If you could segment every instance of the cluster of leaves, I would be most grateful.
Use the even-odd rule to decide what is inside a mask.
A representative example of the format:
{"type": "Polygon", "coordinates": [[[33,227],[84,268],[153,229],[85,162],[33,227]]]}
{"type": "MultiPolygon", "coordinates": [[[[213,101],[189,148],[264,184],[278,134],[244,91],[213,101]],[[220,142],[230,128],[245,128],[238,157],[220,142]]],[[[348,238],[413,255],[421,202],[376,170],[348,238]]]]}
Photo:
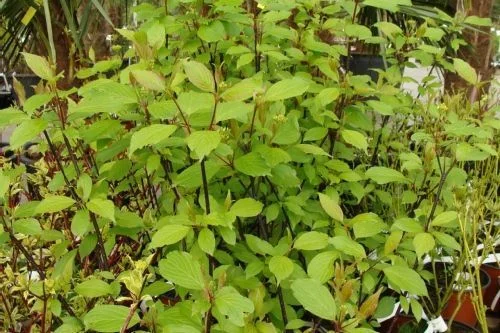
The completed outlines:
{"type": "Polygon", "coordinates": [[[455,71],[474,86],[481,85],[474,70],[464,61],[447,56],[435,43],[446,34],[457,34],[462,21],[440,13],[446,27],[425,19],[410,33],[389,22],[377,22],[374,31],[355,22],[362,3],[358,1],[272,0],[249,1],[221,0],[203,2],[182,0],[169,2],[164,9],[144,4],[136,9],[142,24],[138,31],[117,30],[133,47],[125,55],[137,61],[123,69],[121,58],[96,62],[76,75],[85,82],[79,89],[57,90],[59,77],[46,59],[25,53],[28,66],[45,82],[44,91],[1,113],[0,126],[16,125],[9,147],[15,150],[34,139],[44,157],[35,164],[35,173],[25,174],[25,166],[4,163],[0,172],[1,223],[0,242],[1,296],[4,329],[13,330],[18,325],[36,325],[43,332],[116,331],[189,332],[242,332],[313,331],[372,332],[379,327],[376,319],[389,315],[398,300],[403,310],[420,319],[424,310],[430,315],[426,285],[433,275],[423,267],[424,257],[445,253],[457,256],[463,250],[458,231],[456,198],[464,195],[472,162],[497,161],[499,122],[485,101],[469,103],[463,94],[444,98],[430,75],[418,90],[425,101],[414,98],[402,89],[404,67],[419,63],[455,71]],[[367,75],[353,75],[343,65],[353,42],[381,45],[386,65],[375,82],[367,75]]]}

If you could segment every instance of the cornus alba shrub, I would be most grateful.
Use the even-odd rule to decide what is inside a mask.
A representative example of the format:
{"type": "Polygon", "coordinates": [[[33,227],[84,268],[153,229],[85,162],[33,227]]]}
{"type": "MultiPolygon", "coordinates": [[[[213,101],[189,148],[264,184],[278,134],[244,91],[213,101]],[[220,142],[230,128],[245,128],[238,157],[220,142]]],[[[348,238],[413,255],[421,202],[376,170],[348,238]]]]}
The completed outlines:
{"type": "MultiPolygon", "coordinates": [[[[15,125],[9,148],[18,152],[27,141],[35,142],[42,156],[27,174],[25,165],[3,162],[0,177],[1,223],[0,236],[1,321],[4,331],[33,327],[42,332],[117,331],[182,332],[264,332],[305,331],[374,332],[380,327],[376,319],[391,314],[396,300],[401,302],[400,310],[420,319],[427,310],[425,299],[430,272],[423,270],[423,257],[441,252],[459,257],[463,244],[456,234],[460,223],[457,194],[465,195],[474,164],[496,158],[499,144],[494,141],[499,125],[487,103],[469,103],[463,95],[444,97],[429,76],[419,87],[422,102],[401,89],[404,67],[413,63],[454,71],[477,88],[482,87],[472,67],[452,55],[462,43],[460,34],[465,18],[453,18],[438,11],[435,19],[418,19],[406,30],[383,20],[370,27],[357,23],[361,10],[378,5],[373,1],[245,1],[225,0],[200,2],[180,0],[159,8],[144,4],[136,9],[141,26],[135,31],[117,29],[125,55],[96,62],[90,54],[88,66],[78,71],[79,87],[62,92],[56,83],[65,73],[54,73],[50,61],[32,54],[23,54],[28,65],[42,80],[37,95],[1,112],[0,127],[15,125]],[[374,82],[368,75],[352,75],[346,61],[354,44],[371,46],[383,53],[385,65],[374,82]]],[[[381,4],[384,13],[398,13],[399,6],[381,4]]],[[[468,24],[483,24],[479,18],[469,18],[468,24]]]]}

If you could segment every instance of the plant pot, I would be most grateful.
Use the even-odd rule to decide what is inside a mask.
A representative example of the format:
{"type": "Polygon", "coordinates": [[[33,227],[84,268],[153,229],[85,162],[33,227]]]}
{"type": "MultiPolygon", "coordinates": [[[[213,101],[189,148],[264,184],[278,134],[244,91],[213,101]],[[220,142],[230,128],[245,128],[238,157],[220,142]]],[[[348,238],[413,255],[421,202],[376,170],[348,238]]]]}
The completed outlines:
{"type": "Polygon", "coordinates": [[[0,73],[0,109],[4,109],[7,108],[13,104],[14,100],[13,92],[10,85],[5,75],[6,74],[0,73]]]}
{"type": "Polygon", "coordinates": [[[366,75],[370,76],[375,83],[378,79],[378,73],[372,69],[384,69],[383,57],[378,55],[362,54],[352,54],[349,60],[349,69],[356,75],[366,75]]]}
{"type": "MultiPolygon", "coordinates": [[[[381,328],[377,331],[384,333],[393,333],[406,332],[404,333],[423,332],[427,327],[427,323],[422,320],[417,324],[415,317],[404,315],[400,315],[381,323],[381,328]]],[[[450,327],[449,331],[455,333],[470,333],[481,332],[472,326],[461,323],[453,322],[450,327]]]]}
{"type": "MultiPolygon", "coordinates": [[[[473,327],[477,325],[478,319],[474,310],[474,306],[472,298],[473,295],[471,290],[466,290],[461,292],[457,291],[453,291],[449,300],[447,304],[441,313],[444,319],[448,320],[453,317],[453,316],[456,311],[456,314],[453,320],[457,322],[465,324],[473,327]]],[[[485,271],[481,270],[480,273],[482,294],[484,295],[486,291],[490,284],[490,279],[488,275],[485,271]]]]}
{"type": "MultiPolygon", "coordinates": [[[[32,74],[15,74],[16,79],[22,84],[25,90],[26,95],[26,99],[34,95],[35,91],[33,87],[37,85],[40,81],[40,78],[32,74]]],[[[12,76],[8,76],[9,83],[12,87],[13,85],[13,81],[12,76]]]]}
{"type": "Polygon", "coordinates": [[[484,302],[486,306],[488,306],[491,311],[499,313],[500,311],[500,266],[496,263],[488,263],[482,265],[482,270],[487,273],[491,281],[489,285],[486,289],[484,295],[484,302]]]}

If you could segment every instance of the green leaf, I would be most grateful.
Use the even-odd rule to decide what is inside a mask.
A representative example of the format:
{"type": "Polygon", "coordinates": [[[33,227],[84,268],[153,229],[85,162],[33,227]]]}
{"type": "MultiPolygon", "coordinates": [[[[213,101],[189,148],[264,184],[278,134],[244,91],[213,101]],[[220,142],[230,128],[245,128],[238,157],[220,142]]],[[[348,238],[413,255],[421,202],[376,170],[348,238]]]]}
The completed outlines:
{"type": "Polygon", "coordinates": [[[419,323],[422,318],[423,313],[423,308],[422,306],[417,299],[413,298],[411,298],[410,301],[411,306],[411,310],[417,321],[419,323]]]}
{"type": "Polygon", "coordinates": [[[334,262],[338,255],[337,251],[326,251],[318,254],[310,261],[307,267],[307,272],[310,277],[317,280],[321,283],[325,283],[331,279],[334,275],[334,262]]]}
{"type": "Polygon", "coordinates": [[[243,101],[253,97],[256,92],[262,85],[257,80],[253,78],[248,78],[250,79],[245,79],[235,84],[229,88],[224,91],[221,96],[224,100],[229,102],[234,101],[243,101]]]}
{"type": "Polygon", "coordinates": [[[367,27],[363,25],[357,24],[347,24],[344,29],[346,34],[350,37],[355,37],[362,40],[368,38],[372,36],[371,30],[367,27]]]}
{"type": "MultiPolygon", "coordinates": [[[[42,119],[32,119],[24,121],[19,125],[15,128],[10,138],[10,148],[14,150],[19,148],[29,141],[38,137],[41,132],[46,129],[47,125],[48,125],[46,121],[42,119]]],[[[1,117],[6,116],[5,114],[1,117]]]]}
{"type": "Polygon", "coordinates": [[[464,21],[464,23],[473,25],[482,26],[491,26],[492,24],[491,18],[487,17],[480,17],[473,15],[469,16],[467,16],[464,21]]]}
{"type": "Polygon", "coordinates": [[[295,241],[293,247],[298,250],[318,250],[322,249],[328,245],[328,235],[324,233],[315,231],[312,231],[301,234],[295,241]]]}
{"type": "Polygon", "coordinates": [[[309,323],[303,320],[299,319],[291,319],[286,326],[286,330],[297,330],[308,325],[309,323]]]}
{"type": "Polygon", "coordinates": [[[335,201],[328,196],[324,194],[320,193],[318,193],[320,203],[322,207],[328,215],[334,219],[339,221],[342,222],[344,217],[343,212],[341,208],[336,201],[335,201]]]}
{"type": "Polygon", "coordinates": [[[69,283],[73,274],[74,263],[77,252],[77,250],[73,250],[68,252],[58,259],[56,263],[51,277],[56,283],[56,287],[60,287],[65,284],[69,283]]]}
{"type": "Polygon", "coordinates": [[[28,66],[33,72],[37,76],[44,80],[50,81],[54,81],[55,79],[54,71],[53,70],[46,59],[42,57],[30,53],[22,52],[23,55],[28,66]]]}
{"type": "Polygon", "coordinates": [[[377,235],[387,228],[387,225],[378,218],[376,219],[365,219],[357,222],[353,224],[354,236],[357,238],[362,238],[371,237],[377,235]]]}
{"type": "Polygon", "coordinates": [[[54,332],[55,333],[69,333],[80,332],[84,330],[83,324],[80,320],[75,317],[63,317],[65,318],[61,318],[63,322],[54,332]]]}
{"type": "Polygon", "coordinates": [[[31,219],[22,219],[14,221],[12,224],[13,229],[15,233],[20,233],[25,235],[32,236],[40,235],[42,231],[42,229],[39,222],[35,219],[29,218],[31,219]]]}
{"type": "Polygon", "coordinates": [[[315,127],[308,130],[307,131],[304,135],[303,141],[315,141],[323,139],[328,133],[328,129],[323,127],[315,127]]]}
{"type": "Polygon", "coordinates": [[[27,115],[23,112],[12,107],[6,109],[2,109],[2,117],[0,117],[0,130],[9,125],[18,125],[23,122],[27,120],[29,120],[29,116],[27,115]]]}
{"type": "MultiPolygon", "coordinates": [[[[194,164],[186,169],[175,178],[174,183],[179,186],[184,188],[191,189],[199,187],[202,185],[201,168],[199,164],[194,164]]],[[[208,159],[205,164],[207,176],[208,181],[219,171],[220,167],[218,164],[208,159]]]]}
{"type": "Polygon", "coordinates": [[[443,246],[457,251],[461,251],[461,245],[457,242],[453,236],[440,232],[434,231],[433,230],[432,234],[438,242],[439,243],[443,246]]]}
{"type": "Polygon", "coordinates": [[[119,210],[114,212],[118,213],[116,217],[115,217],[117,225],[124,228],[139,228],[144,226],[143,220],[142,219],[138,214],[134,212],[124,211],[119,210]]]}
{"type": "Polygon", "coordinates": [[[234,165],[237,171],[247,175],[255,177],[262,176],[271,175],[271,169],[266,162],[266,160],[259,154],[255,152],[252,152],[238,158],[234,161],[234,165]]]}
{"type": "Polygon", "coordinates": [[[151,71],[143,70],[134,70],[130,72],[134,78],[140,85],[149,90],[156,91],[160,91],[160,92],[165,90],[165,82],[164,78],[157,74],[151,71]]]}
{"type": "Polygon", "coordinates": [[[366,136],[361,133],[357,131],[347,130],[345,129],[341,131],[342,138],[344,139],[345,143],[346,142],[357,148],[363,150],[367,154],[367,150],[368,144],[366,136]]]}
{"type": "Polygon", "coordinates": [[[430,40],[437,41],[441,40],[445,33],[442,29],[438,28],[427,27],[423,36],[429,38],[430,40]]]}
{"type": "Polygon", "coordinates": [[[468,82],[472,84],[474,84],[478,83],[478,77],[476,72],[474,68],[468,63],[463,60],[458,58],[454,58],[453,61],[453,66],[459,76],[468,82]]]}
{"type": "Polygon", "coordinates": [[[380,114],[385,116],[389,116],[394,114],[393,107],[390,105],[380,101],[374,100],[370,100],[366,102],[369,107],[370,107],[376,112],[380,114]]]}
{"type": "Polygon", "coordinates": [[[294,296],[305,309],[320,318],[333,321],[336,316],[336,305],[333,297],[328,288],[323,285],[318,281],[314,279],[297,279],[290,285],[294,296]]]}
{"type": "Polygon", "coordinates": [[[386,224],[374,213],[362,213],[353,218],[351,222],[352,222],[354,234],[356,238],[362,238],[371,237],[376,235],[380,233],[387,228],[386,224]]]}
{"type": "Polygon", "coordinates": [[[419,222],[414,219],[406,217],[404,217],[396,220],[392,226],[391,229],[397,228],[398,229],[406,232],[415,233],[421,232],[423,231],[423,227],[419,222]]]}
{"type": "Polygon", "coordinates": [[[186,141],[190,149],[195,152],[199,159],[201,159],[208,155],[214,150],[216,149],[219,144],[221,140],[220,135],[218,131],[198,131],[190,134],[186,141]]]}
{"type": "Polygon", "coordinates": [[[301,136],[298,122],[296,118],[291,116],[284,124],[280,125],[275,135],[272,140],[272,144],[285,145],[289,145],[295,143],[299,140],[301,136]]]}
{"type": "Polygon", "coordinates": [[[399,10],[399,5],[412,6],[412,4],[411,0],[398,0],[384,1],[370,0],[366,0],[362,2],[364,6],[369,6],[373,7],[387,10],[391,11],[396,12],[399,10]]]}
{"type": "Polygon", "coordinates": [[[205,25],[200,27],[197,32],[198,37],[204,41],[209,43],[221,41],[225,39],[226,34],[224,26],[220,21],[212,21],[209,25],[205,25]]]}
{"type": "Polygon", "coordinates": [[[234,119],[240,122],[246,123],[248,119],[250,114],[254,108],[253,104],[237,101],[233,101],[231,102],[227,102],[219,103],[217,108],[216,117],[216,123],[227,120],[234,119]]]}
{"type": "Polygon", "coordinates": [[[186,61],[184,64],[184,70],[190,82],[198,88],[203,91],[210,92],[215,92],[215,82],[212,73],[201,63],[194,61],[186,61]]]}
{"type": "Polygon", "coordinates": [[[420,258],[425,254],[429,253],[435,246],[435,242],[434,238],[431,234],[423,232],[418,234],[413,238],[413,245],[415,249],[416,255],[420,258]]]}
{"type": "Polygon", "coordinates": [[[309,144],[298,144],[294,147],[297,148],[304,152],[304,153],[309,154],[320,156],[330,156],[327,152],[320,147],[315,145],[309,144]]]}
{"type": "Polygon", "coordinates": [[[458,215],[456,211],[446,211],[441,213],[434,218],[431,223],[431,226],[436,227],[452,227],[456,226],[456,222],[458,218],[458,215]]]}
{"type": "Polygon", "coordinates": [[[338,99],[340,92],[338,88],[328,88],[324,89],[318,94],[316,98],[323,107],[327,106],[329,104],[338,99]]]}
{"type": "Polygon", "coordinates": [[[160,22],[155,22],[147,31],[147,36],[148,44],[152,47],[156,49],[160,49],[161,47],[165,46],[166,34],[164,25],[159,23],[160,22]]]}
{"type": "Polygon", "coordinates": [[[75,292],[85,297],[89,297],[89,298],[105,296],[105,295],[114,293],[110,285],[104,281],[97,279],[92,279],[83,282],[74,287],[75,292]]]}
{"type": "Polygon", "coordinates": [[[90,220],[88,211],[84,210],[78,210],[73,217],[71,225],[71,229],[72,233],[80,237],[83,237],[87,233],[90,228],[90,220]]]}
{"type": "Polygon", "coordinates": [[[100,216],[108,219],[116,223],[115,218],[115,207],[112,201],[97,198],[90,200],[87,204],[87,208],[92,212],[100,216]]]}
{"type": "Polygon", "coordinates": [[[249,54],[244,54],[239,57],[237,61],[237,66],[235,67],[239,70],[240,68],[249,64],[254,60],[254,53],[247,53],[249,54]]]}
{"type": "Polygon", "coordinates": [[[396,287],[403,291],[407,291],[411,294],[419,296],[428,296],[427,291],[425,283],[418,273],[411,269],[407,267],[401,266],[390,266],[383,269],[384,273],[391,284],[391,285],[396,287]]]}
{"type": "Polygon", "coordinates": [[[263,208],[263,204],[260,202],[252,198],[245,198],[237,201],[231,207],[230,212],[240,217],[252,217],[256,216],[260,214],[263,208]]]}
{"type": "Polygon", "coordinates": [[[28,114],[32,114],[35,111],[42,106],[46,105],[47,103],[51,101],[54,96],[55,95],[47,93],[45,94],[37,94],[30,97],[24,102],[23,108],[28,114]]]}
{"type": "Polygon", "coordinates": [[[247,265],[245,269],[245,275],[247,279],[251,277],[255,276],[261,272],[264,268],[264,264],[262,261],[258,260],[254,260],[247,265]]]}
{"type": "Polygon", "coordinates": [[[7,192],[9,188],[10,184],[10,179],[8,176],[4,175],[2,171],[0,169],[0,198],[3,198],[4,196],[7,192]]]}
{"type": "MultiPolygon", "coordinates": [[[[397,35],[401,35],[403,34],[403,30],[397,25],[391,22],[384,21],[380,21],[376,23],[373,26],[377,27],[379,31],[388,36],[389,38],[394,39],[397,35]]],[[[426,44],[422,44],[426,46],[428,45],[426,44]]]]}
{"type": "Polygon", "coordinates": [[[460,142],[462,143],[457,144],[456,151],[456,157],[457,161],[461,162],[466,161],[481,161],[487,159],[490,155],[490,154],[479,149],[465,142],[460,142]]]}
{"type": "Polygon", "coordinates": [[[202,251],[212,256],[213,256],[215,250],[216,242],[214,234],[209,228],[203,228],[200,232],[198,236],[198,244],[202,251]]]}
{"type": "Polygon", "coordinates": [[[245,238],[245,239],[249,248],[255,253],[261,254],[264,255],[270,254],[274,252],[274,249],[272,245],[268,242],[260,238],[253,235],[247,234],[246,233],[245,238]]]}
{"type": "Polygon", "coordinates": [[[83,201],[87,201],[91,193],[92,189],[92,181],[91,177],[87,174],[82,174],[78,180],[77,185],[77,191],[79,196],[83,201]]]}
{"type": "Polygon", "coordinates": [[[47,197],[40,202],[37,206],[35,212],[37,214],[53,213],[58,212],[70,207],[75,204],[75,200],[71,198],[64,196],[59,196],[55,195],[47,197]]]}
{"type": "Polygon", "coordinates": [[[366,171],[365,175],[380,185],[385,184],[392,182],[407,182],[407,178],[400,172],[396,170],[390,168],[384,167],[372,167],[366,171]]]}
{"type": "Polygon", "coordinates": [[[348,255],[355,257],[357,259],[366,257],[365,251],[362,245],[351,239],[346,236],[338,236],[331,238],[330,242],[336,249],[348,255]]]}
{"type": "Polygon", "coordinates": [[[153,145],[157,144],[171,136],[177,129],[177,126],[173,125],[154,124],[146,127],[142,128],[133,134],[131,138],[129,150],[129,156],[131,156],[135,151],[144,147],[148,145],[153,145]]]}
{"type": "Polygon", "coordinates": [[[195,260],[189,253],[176,251],[168,254],[166,259],[161,260],[159,264],[159,271],[162,276],[175,284],[188,289],[201,290],[205,287],[205,282],[199,261],[195,260]]]}
{"type": "Polygon", "coordinates": [[[238,291],[234,288],[230,286],[226,286],[218,290],[215,295],[215,299],[214,304],[217,311],[223,315],[228,317],[229,321],[233,324],[239,327],[243,327],[245,324],[244,318],[246,314],[253,313],[254,309],[254,303],[249,299],[240,295],[238,291]]]}
{"type": "Polygon", "coordinates": [[[283,256],[275,256],[270,259],[269,263],[269,267],[270,271],[274,274],[277,280],[279,286],[280,282],[289,277],[292,273],[294,269],[294,265],[292,260],[287,257],[283,256]]]}
{"type": "Polygon", "coordinates": [[[394,230],[396,231],[392,231],[390,235],[386,238],[386,241],[384,245],[384,255],[388,255],[394,252],[398,247],[401,241],[403,234],[403,232],[399,230],[394,230]]]}
{"type": "Polygon", "coordinates": [[[394,297],[388,296],[386,296],[381,298],[378,305],[375,313],[373,317],[377,319],[383,318],[387,317],[391,315],[394,309],[394,307],[396,303],[394,297]]]}
{"type": "MultiPolygon", "coordinates": [[[[127,317],[130,311],[129,307],[117,305],[97,305],[85,315],[83,321],[86,329],[98,332],[119,332],[124,324],[127,317]]],[[[134,313],[127,327],[132,327],[141,321],[137,313],[134,313]]]]}
{"type": "Polygon", "coordinates": [[[278,82],[271,86],[264,95],[264,99],[267,101],[277,101],[286,99],[294,97],[301,95],[305,93],[309,87],[309,83],[303,79],[296,77],[291,79],[286,79],[278,82]]]}
{"type": "Polygon", "coordinates": [[[166,225],[157,231],[153,236],[151,240],[150,247],[153,248],[162,247],[168,245],[174,244],[185,238],[188,233],[191,229],[190,227],[182,225],[166,225]]]}

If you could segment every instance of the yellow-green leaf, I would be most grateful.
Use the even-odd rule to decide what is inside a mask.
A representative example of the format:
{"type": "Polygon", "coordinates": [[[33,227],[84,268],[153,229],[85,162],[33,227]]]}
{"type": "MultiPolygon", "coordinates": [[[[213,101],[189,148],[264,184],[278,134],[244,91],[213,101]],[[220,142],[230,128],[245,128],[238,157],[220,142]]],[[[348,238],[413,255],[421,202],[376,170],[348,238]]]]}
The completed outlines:
{"type": "Polygon", "coordinates": [[[282,100],[294,97],[301,95],[305,93],[309,87],[309,83],[303,79],[296,77],[291,79],[286,79],[278,82],[271,86],[267,91],[264,97],[265,101],[275,101],[282,100]]]}
{"type": "Polygon", "coordinates": [[[164,246],[174,244],[185,238],[188,233],[191,229],[189,226],[179,225],[166,225],[157,231],[153,236],[151,240],[150,247],[155,248],[164,246]]]}
{"type": "Polygon", "coordinates": [[[154,72],[145,70],[133,70],[131,73],[134,78],[140,85],[149,90],[158,91],[165,91],[165,81],[163,77],[154,72]]]}
{"type": "Polygon", "coordinates": [[[468,82],[472,84],[474,84],[478,83],[478,77],[476,72],[474,68],[468,63],[463,60],[458,58],[454,58],[453,60],[453,64],[454,68],[459,76],[468,82]]]}
{"type": "Polygon", "coordinates": [[[54,72],[52,68],[46,59],[40,56],[24,52],[23,51],[23,55],[28,66],[33,72],[36,75],[42,79],[49,81],[53,81],[55,78],[54,72]]]}
{"type": "Polygon", "coordinates": [[[190,82],[198,88],[204,91],[209,92],[215,92],[215,83],[214,78],[210,70],[208,70],[206,66],[196,61],[186,61],[184,64],[184,70],[190,82]]]}
{"type": "Polygon", "coordinates": [[[343,212],[341,208],[338,204],[338,203],[328,196],[324,194],[320,193],[318,193],[320,203],[322,207],[328,215],[334,219],[339,221],[342,222],[344,217],[343,212]]]}
{"type": "Polygon", "coordinates": [[[39,214],[49,213],[53,213],[61,211],[74,205],[75,201],[71,198],[64,196],[55,195],[47,197],[40,202],[37,206],[35,212],[39,214]]]}

